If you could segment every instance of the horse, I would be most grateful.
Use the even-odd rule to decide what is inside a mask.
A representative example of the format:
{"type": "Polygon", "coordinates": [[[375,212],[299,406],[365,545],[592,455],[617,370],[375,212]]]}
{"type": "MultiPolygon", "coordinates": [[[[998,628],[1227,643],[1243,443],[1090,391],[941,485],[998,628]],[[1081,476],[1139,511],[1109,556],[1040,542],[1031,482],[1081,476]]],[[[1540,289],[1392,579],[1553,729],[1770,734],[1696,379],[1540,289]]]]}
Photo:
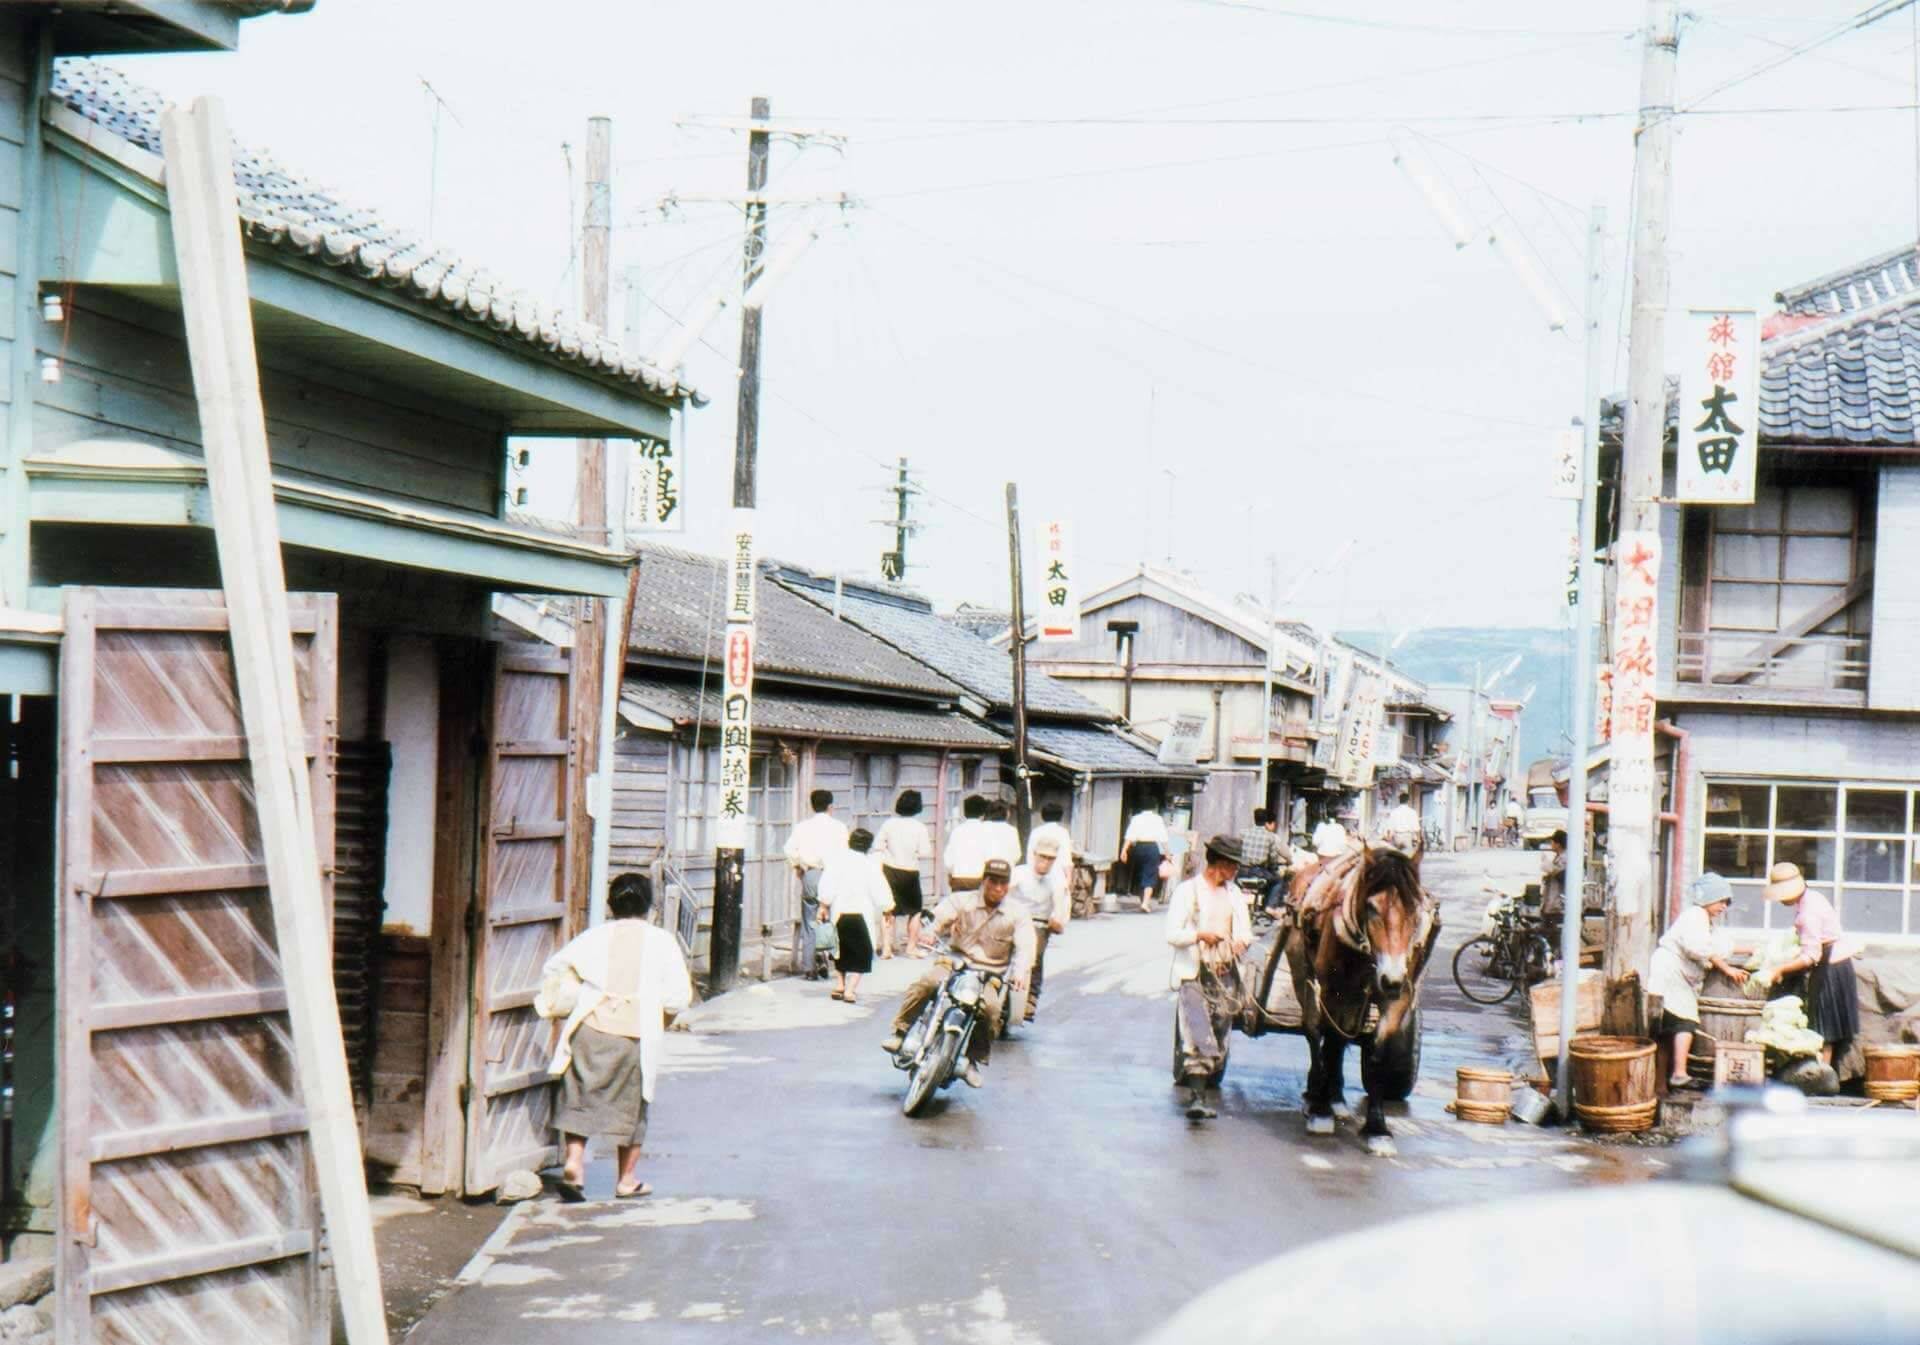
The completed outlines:
{"type": "MultiPolygon", "coordinates": [[[[1301,1011],[1311,1059],[1306,1096],[1308,1134],[1322,1136],[1335,1133],[1334,1106],[1344,1098],[1344,1056],[1349,1043],[1365,1038],[1372,1065],[1406,1025],[1414,1005],[1418,981],[1439,932],[1438,904],[1425,892],[1420,879],[1421,849],[1409,855],[1390,848],[1367,848],[1309,867],[1296,876],[1289,896],[1294,915],[1286,934],[1285,951],[1301,1011]],[[1369,1038],[1366,1029],[1369,1012],[1377,1007],[1380,1017],[1369,1038]]],[[[1390,1157],[1395,1151],[1384,1108],[1382,1070],[1367,1071],[1368,1100],[1362,1132],[1369,1153],[1390,1157]]]]}

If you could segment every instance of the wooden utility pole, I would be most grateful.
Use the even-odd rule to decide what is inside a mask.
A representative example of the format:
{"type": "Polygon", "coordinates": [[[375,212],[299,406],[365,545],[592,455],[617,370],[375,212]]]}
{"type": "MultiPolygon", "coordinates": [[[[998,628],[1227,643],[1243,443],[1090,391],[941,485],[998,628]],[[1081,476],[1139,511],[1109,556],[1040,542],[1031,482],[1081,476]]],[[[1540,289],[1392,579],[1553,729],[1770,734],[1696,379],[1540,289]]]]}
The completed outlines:
{"type": "Polygon", "coordinates": [[[1273,707],[1273,667],[1277,649],[1277,558],[1270,552],[1267,558],[1268,580],[1268,598],[1267,646],[1263,678],[1262,713],[1260,719],[1262,733],[1260,758],[1259,807],[1270,807],[1271,769],[1271,746],[1273,707]]]}
{"type": "Polygon", "coordinates": [[[1025,635],[1022,552],[1020,534],[1017,486],[1009,481],[1006,487],[1011,582],[1010,647],[1012,666],[1017,825],[1023,846],[1030,832],[1032,801],[1027,759],[1028,745],[1025,663],[1025,635]]]}
{"type": "MultiPolygon", "coordinates": [[[[1621,481],[1620,538],[1658,536],[1667,412],[1664,340],[1669,294],[1669,268],[1666,250],[1672,179],[1673,122],[1678,40],[1677,18],[1673,0],[1648,0],[1636,146],[1633,265],[1629,343],[1629,381],[1621,481]]],[[[1637,973],[1644,983],[1651,955],[1657,804],[1654,788],[1627,789],[1623,766],[1642,761],[1651,785],[1652,725],[1629,725],[1616,715],[1608,838],[1614,869],[1614,906],[1608,929],[1605,972],[1611,982],[1637,973]]],[[[1657,615],[1648,623],[1657,631],[1657,615]]]]}
{"type": "MultiPolygon", "coordinates": [[[[757,586],[753,544],[753,516],[756,504],[759,373],[763,306],[743,303],[733,485],[735,563],[745,549],[745,583],[757,586]]],[[[744,902],[745,817],[729,818],[724,811],[728,789],[726,753],[723,745],[722,807],[715,859],[715,890],[709,953],[709,993],[718,994],[735,984],[739,969],[744,902]]],[[[750,287],[764,262],[767,206],[760,198],[766,189],[770,153],[769,100],[758,96],[751,102],[750,121],[757,124],[749,133],[746,213],[748,224],[743,264],[743,289],[750,287]]],[[[736,650],[744,668],[745,684],[750,691],[755,634],[751,593],[745,598],[746,621],[728,621],[726,665],[729,682],[735,676],[736,650]]],[[[751,697],[745,701],[745,722],[726,724],[727,729],[741,728],[740,740],[750,753],[751,697]]],[[[728,593],[729,613],[737,612],[738,594],[728,593]]],[[[738,760],[751,761],[743,751],[738,760]]]]}
{"type": "MultiPolygon", "coordinates": [[[[331,945],[281,549],[232,169],[233,145],[221,102],[202,97],[189,109],[173,105],[161,117],[174,246],[195,396],[198,403],[214,526],[269,897],[299,1086],[346,1337],[352,1345],[383,1345],[389,1340],[361,1149],[328,950],[331,945]]],[[[271,1213],[262,1211],[263,1227],[275,1231],[271,1213]]]]}
{"type": "MultiPolygon", "coordinates": [[[[603,696],[607,689],[607,631],[619,622],[609,603],[595,596],[578,599],[571,670],[572,694],[570,704],[573,747],[570,785],[577,824],[567,848],[568,929],[578,932],[594,908],[594,862],[596,833],[609,823],[601,758],[603,696]]],[[[584,321],[602,335],[607,331],[609,303],[610,167],[611,122],[607,117],[593,117],[587,126],[586,195],[581,243],[581,312],[584,321]]],[[[580,540],[599,545],[608,542],[607,443],[603,438],[578,440],[576,484],[576,524],[580,540]]]]}

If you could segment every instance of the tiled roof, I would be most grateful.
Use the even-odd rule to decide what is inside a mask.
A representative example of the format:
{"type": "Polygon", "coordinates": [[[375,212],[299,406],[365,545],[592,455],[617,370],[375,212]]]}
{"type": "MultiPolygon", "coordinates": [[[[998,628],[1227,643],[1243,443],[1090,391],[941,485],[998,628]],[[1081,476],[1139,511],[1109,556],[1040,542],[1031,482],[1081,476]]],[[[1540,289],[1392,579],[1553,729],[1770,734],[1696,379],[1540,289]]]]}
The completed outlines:
{"type": "MultiPolygon", "coordinates": [[[[776,677],[782,674],[818,681],[866,686],[953,701],[963,688],[850,621],[836,621],[828,611],[780,585],[762,573],[758,587],[756,673],[776,677]]],[[[652,544],[642,548],[641,576],[630,647],[635,653],[689,661],[711,659],[717,668],[722,655],[724,620],[720,597],[726,570],[719,559],[652,544]]]]}
{"type": "Polygon", "coordinates": [[[1916,405],[1920,405],[1920,289],[1881,308],[1764,343],[1760,388],[1760,418],[1762,441],[1842,445],[1915,446],[1916,405]]]}
{"type": "Polygon", "coordinates": [[[1158,763],[1156,755],[1113,728],[1101,725],[1069,725],[1040,723],[1028,725],[1028,742],[1034,751],[1083,772],[1197,779],[1206,773],[1198,766],[1169,766],[1158,763]]]}
{"type": "MultiPolygon", "coordinates": [[[[637,384],[663,396],[692,395],[671,372],[652,367],[608,338],[444,248],[400,231],[371,209],[346,203],[333,191],[284,168],[265,153],[235,143],[234,169],[242,227],[247,238],[321,261],[369,283],[400,292],[606,378],[637,384]]],[[[159,117],[166,100],[112,68],[87,59],[57,60],[51,95],[78,115],[156,157],[163,154],[159,117]]]]}
{"type": "MultiPolygon", "coordinates": [[[[872,596],[849,587],[838,600],[844,618],[960,685],[994,709],[1010,708],[1012,701],[1011,657],[1005,649],[989,643],[942,619],[923,603],[872,596]]],[[[1028,712],[1094,720],[1111,720],[1113,713],[1031,666],[1026,681],[1028,712]]],[[[835,601],[829,582],[823,589],[788,578],[792,593],[830,611],[835,601]]]]}
{"type": "Polygon", "coordinates": [[[1920,248],[1908,245],[1827,276],[1778,292],[1775,297],[1786,313],[1796,316],[1837,316],[1872,307],[1920,289],[1920,248]]]}
{"type": "MultiPolygon", "coordinates": [[[[835,739],[999,751],[1008,745],[1001,736],[973,720],[952,711],[886,705],[758,688],[753,698],[754,732],[835,739]]],[[[708,728],[715,723],[718,699],[711,691],[703,699],[696,684],[629,675],[622,685],[622,709],[647,709],[685,726],[698,721],[708,728]]]]}

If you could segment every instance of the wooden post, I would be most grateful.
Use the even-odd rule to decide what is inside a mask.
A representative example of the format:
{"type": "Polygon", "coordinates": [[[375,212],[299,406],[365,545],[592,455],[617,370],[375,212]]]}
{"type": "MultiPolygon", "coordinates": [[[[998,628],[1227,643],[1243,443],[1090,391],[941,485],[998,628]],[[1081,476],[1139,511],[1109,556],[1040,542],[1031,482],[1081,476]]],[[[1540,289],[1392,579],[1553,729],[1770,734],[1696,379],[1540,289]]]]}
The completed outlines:
{"type": "Polygon", "coordinates": [[[1015,775],[1017,826],[1023,847],[1030,833],[1032,800],[1027,760],[1028,750],[1027,711],[1025,685],[1025,643],[1022,554],[1020,537],[1017,486],[1010,481],[1006,486],[1011,582],[1010,644],[1013,688],[1012,696],[1015,733],[1015,775]]]}
{"type": "Polygon", "coordinates": [[[162,115],[168,202],[239,694],[301,1091],[347,1337],[353,1345],[373,1345],[388,1339],[361,1152],[330,964],[326,909],[293,654],[292,638],[232,169],[232,142],[220,101],[201,97],[190,110],[170,106],[162,115]]]}

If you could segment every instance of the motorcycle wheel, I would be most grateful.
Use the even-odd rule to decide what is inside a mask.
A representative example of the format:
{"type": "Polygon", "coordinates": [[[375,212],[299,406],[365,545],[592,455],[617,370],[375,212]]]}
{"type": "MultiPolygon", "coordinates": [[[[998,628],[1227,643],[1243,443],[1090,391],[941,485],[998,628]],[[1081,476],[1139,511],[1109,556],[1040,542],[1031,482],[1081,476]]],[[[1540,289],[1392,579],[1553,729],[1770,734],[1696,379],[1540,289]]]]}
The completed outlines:
{"type": "Polygon", "coordinates": [[[1515,994],[1516,984],[1508,974],[1501,948],[1495,939],[1487,935],[1480,935],[1462,945],[1452,958],[1452,976],[1461,993],[1472,1002],[1483,1005],[1497,1005],[1515,994]]]}
{"type": "Polygon", "coordinates": [[[917,1116],[928,1100],[937,1090],[941,1082],[950,1075],[959,1049],[960,1039],[957,1034],[942,1032],[940,1040],[931,1047],[919,1066],[912,1074],[903,1103],[903,1114],[909,1117],[917,1116]]]}

